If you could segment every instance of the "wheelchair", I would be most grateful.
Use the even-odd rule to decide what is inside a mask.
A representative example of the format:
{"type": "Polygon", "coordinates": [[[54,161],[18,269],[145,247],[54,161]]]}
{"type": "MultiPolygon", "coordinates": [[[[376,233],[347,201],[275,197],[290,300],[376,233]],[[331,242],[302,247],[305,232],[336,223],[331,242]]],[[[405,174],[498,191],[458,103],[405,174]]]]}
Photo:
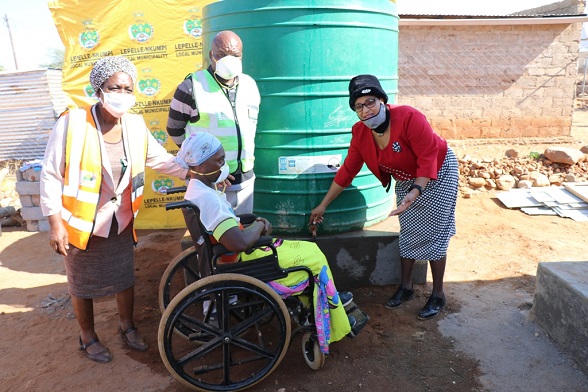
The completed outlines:
{"type": "MultiPolygon", "coordinates": [[[[314,322],[313,302],[314,278],[310,269],[301,265],[284,269],[279,264],[272,237],[263,236],[248,251],[260,248],[271,249],[271,255],[246,262],[232,263],[219,263],[220,257],[230,253],[222,244],[213,244],[200,221],[198,207],[186,200],[166,204],[166,210],[181,209],[186,219],[192,213],[200,233],[190,232],[195,245],[179,254],[168,266],[161,280],[159,291],[159,301],[162,314],[158,332],[158,346],[163,362],[170,373],[185,386],[200,391],[236,391],[248,388],[262,381],[275,370],[283,359],[294,336],[303,332],[301,348],[306,363],[312,370],[318,370],[324,365],[326,356],[320,349],[314,322]],[[305,271],[309,277],[309,285],[301,294],[283,299],[266,283],[286,276],[295,271],[305,271]]],[[[168,194],[186,191],[184,187],[167,189],[168,194]]]]}

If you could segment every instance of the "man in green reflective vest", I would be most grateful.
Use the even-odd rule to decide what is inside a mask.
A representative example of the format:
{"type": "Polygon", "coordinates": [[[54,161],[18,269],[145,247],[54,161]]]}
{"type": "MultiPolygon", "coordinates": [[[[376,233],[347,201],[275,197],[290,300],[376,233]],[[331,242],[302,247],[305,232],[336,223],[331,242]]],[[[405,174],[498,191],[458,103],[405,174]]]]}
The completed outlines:
{"type": "Polygon", "coordinates": [[[250,76],[242,73],[242,43],[240,37],[232,31],[222,31],[213,38],[212,47],[209,53],[210,65],[206,70],[201,70],[188,75],[175,92],[170,107],[167,125],[167,131],[174,142],[180,147],[187,136],[195,132],[209,132],[220,140],[225,151],[230,174],[235,178],[231,181],[232,185],[226,189],[227,198],[236,214],[251,213],[253,208],[253,192],[255,177],[253,169],[254,163],[254,143],[260,99],[259,91],[255,82],[250,76]]]}

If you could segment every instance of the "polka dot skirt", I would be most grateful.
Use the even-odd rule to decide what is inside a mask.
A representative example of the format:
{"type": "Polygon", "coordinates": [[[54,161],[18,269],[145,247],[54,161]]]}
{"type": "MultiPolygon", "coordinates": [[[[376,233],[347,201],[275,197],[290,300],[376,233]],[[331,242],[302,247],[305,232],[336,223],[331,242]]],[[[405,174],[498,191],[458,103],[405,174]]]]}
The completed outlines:
{"type": "MultiPolygon", "coordinates": [[[[408,209],[399,215],[400,231],[399,241],[400,257],[419,260],[437,260],[446,255],[450,239],[456,233],[455,212],[458,190],[458,163],[455,155],[449,147],[443,164],[439,171],[437,180],[430,180],[424,189],[422,193],[408,209]]],[[[415,179],[405,181],[395,181],[396,200],[400,203],[407,194],[410,186],[414,184],[415,179]]]]}

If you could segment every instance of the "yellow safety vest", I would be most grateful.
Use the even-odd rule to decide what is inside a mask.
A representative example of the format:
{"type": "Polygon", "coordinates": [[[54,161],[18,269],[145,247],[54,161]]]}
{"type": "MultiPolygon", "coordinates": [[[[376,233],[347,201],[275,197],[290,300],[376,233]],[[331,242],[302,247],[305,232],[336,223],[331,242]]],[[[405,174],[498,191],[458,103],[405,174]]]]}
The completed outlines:
{"type": "MultiPolygon", "coordinates": [[[[80,249],[86,249],[94,228],[102,181],[102,160],[100,139],[97,128],[92,115],[91,106],[80,109],[70,110],[66,138],[65,169],[64,184],[62,198],[63,209],[61,214],[69,237],[69,242],[80,249]]],[[[147,129],[142,117],[138,115],[126,114],[122,119],[122,132],[123,144],[131,172],[131,207],[135,218],[142,203],[144,183],[144,175],[148,141],[147,136],[147,129]]],[[[134,242],[137,243],[137,236],[133,229],[134,242]]]]}

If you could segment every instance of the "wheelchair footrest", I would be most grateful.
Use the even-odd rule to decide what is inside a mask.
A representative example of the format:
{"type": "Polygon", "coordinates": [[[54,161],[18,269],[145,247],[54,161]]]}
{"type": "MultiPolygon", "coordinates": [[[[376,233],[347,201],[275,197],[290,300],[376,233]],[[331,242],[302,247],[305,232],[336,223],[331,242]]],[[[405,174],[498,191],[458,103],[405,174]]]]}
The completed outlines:
{"type": "Polygon", "coordinates": [[[352,338],[356,336],[365,326],[370,319],[368,315],[359,309],[359,308],[353,301],[346,305],[345,309],[349,319],[351,327],[351,331],[349,332],[348,336],[352,338]]]}

